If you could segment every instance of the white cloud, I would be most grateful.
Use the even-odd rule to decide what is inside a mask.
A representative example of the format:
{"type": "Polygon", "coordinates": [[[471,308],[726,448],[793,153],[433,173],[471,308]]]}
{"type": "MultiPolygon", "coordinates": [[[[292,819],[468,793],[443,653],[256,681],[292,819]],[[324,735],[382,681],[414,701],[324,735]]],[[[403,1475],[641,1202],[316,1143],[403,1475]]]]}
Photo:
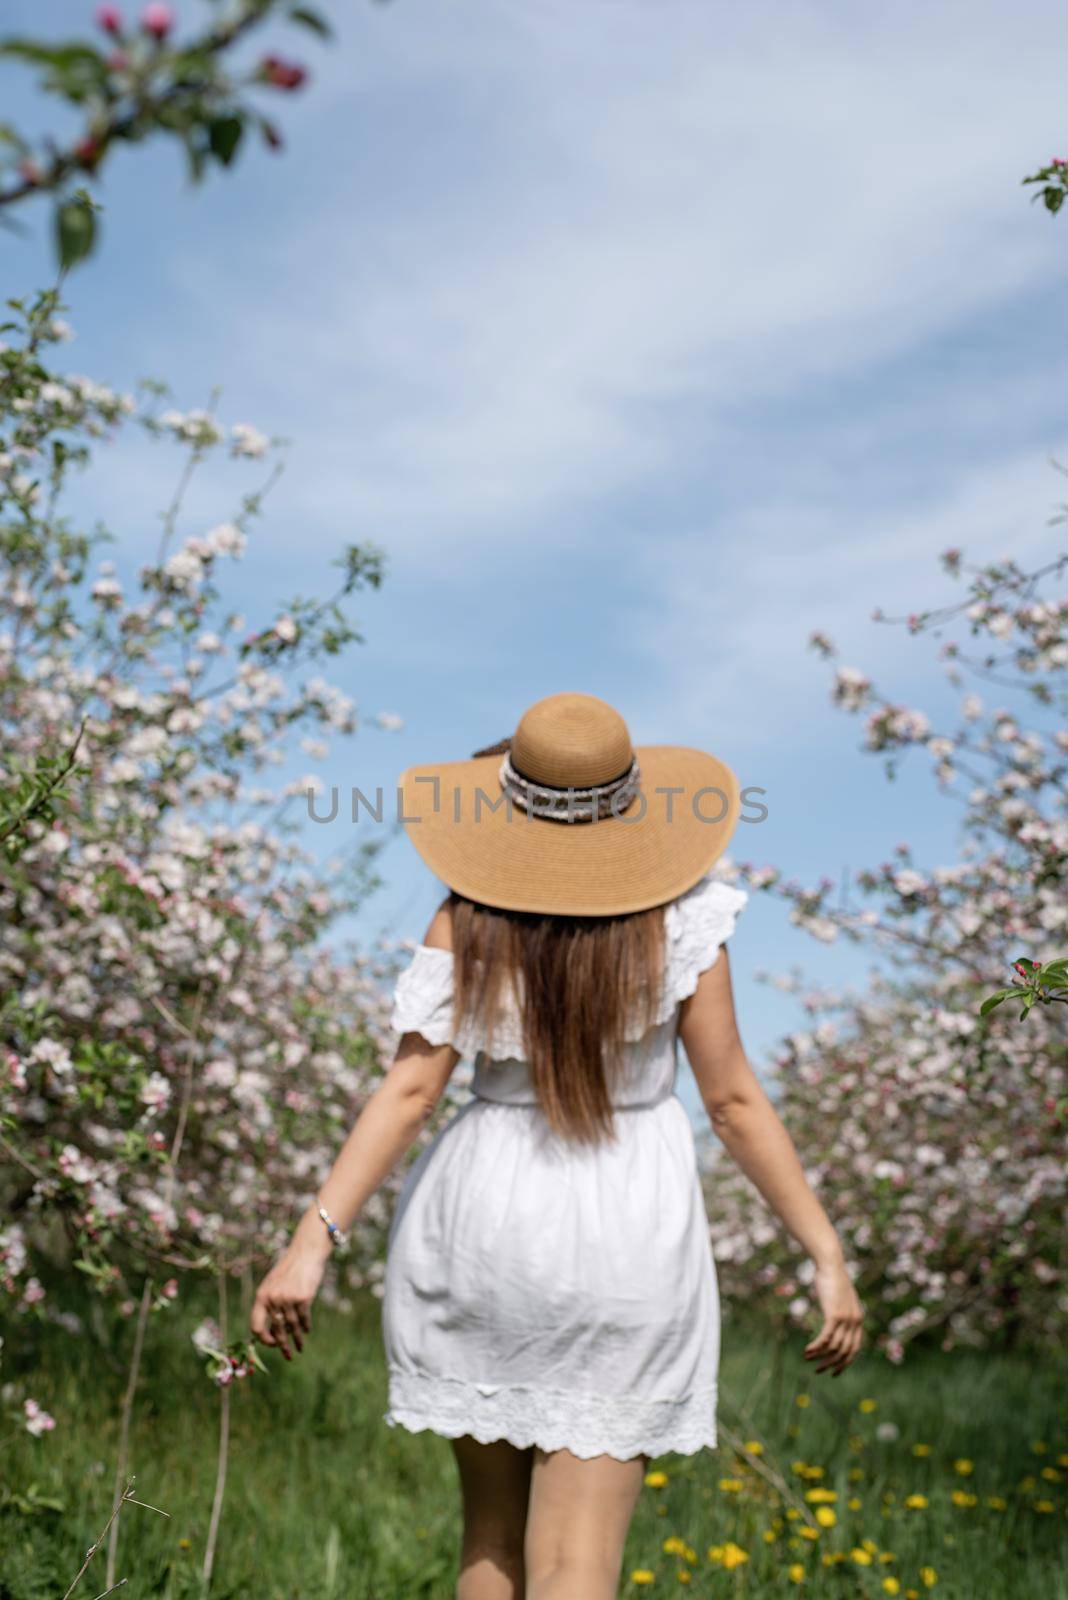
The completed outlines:
{"type": "MultiPolygon", "coordinates": [[[[1057,18],[1051,4],[870,8],[765,4],[734,11],[686,0],[586,0],[585,4],[409,0],[373,11],[328,63],[319,120],[306,111],[291,160],[308,159],[307,141],[320,139],[334,179],[310,212],[304,186],[279,184],[270,298],[242,309],[242,358],[273,400],[280,376],[299,375],[302,427],[300,506],[331,535],[340,516],[378,525],[390,542],[448,570],[457,552],[529,530],[573,541],[572,511],[667,480],[743,404],[773,395],[804,410],[808,384],[865,374],[982,312],[1040,290],[1063,274],[1063,243],[1018,184],[1062,125],[1062,74],[1053,53],[1034,43],[1057,18]]],[[[209,318],[234,263],[218,251],[210,265],[200,253],[176,269],[209,318]]],[[[944,406],[955,392],[952,372],[931,376],[944,406]]]]}

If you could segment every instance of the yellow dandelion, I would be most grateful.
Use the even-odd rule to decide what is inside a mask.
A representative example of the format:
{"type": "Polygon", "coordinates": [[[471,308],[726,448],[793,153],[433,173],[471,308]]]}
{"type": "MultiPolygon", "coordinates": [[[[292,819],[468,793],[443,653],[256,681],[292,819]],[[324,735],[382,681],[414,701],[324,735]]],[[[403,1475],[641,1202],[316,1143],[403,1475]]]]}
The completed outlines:
{"type": "Polygon", "coordinates": [[[790,1520],[796,1520],[800,1515],[799,1511],[795,1508],[791,1507],[786,1510],[785,1516],[790,1520]]]}
{"type": "Polygon", "coordinates": [[[1060,1466],[1064,1467],[1068,1467],[1068,1453],[1065,1453],[1058,1455],[1057,1459],[1060,1466]]]}
{"type": "Polygon", "coordinates": [[[187,1549],[191,1547],[191,1541],[188,1537],[184,1537],[179,1538],[178,1543],[179,1548],[183,1549],[187,1549]]]}
{"type": "Polygon", "coordinates": [[[859,1565],[870,1565],[872,1561],[871,1553],[863,1547],[857,1546],[852,1549],[849,1553],[852,1560],[859,1565]]]}
{"type": "Polygon", "coordinates": [[[800,1408],[804,1408],[810,1405],[810,1396],[806,1393],[800,1393],[795,1396],[795,1405],[800,1408]]]}
{"type": "Polygon", "coordinates": [[[1022,1492],[1030,1492],[1036,1485],[1037,1481],[1035,1477],[1028,1475],[1021,1479],[1017,1487],[1022,1492]]]}
{"type": "Polygon", "coordinates": [[[862,1548],[866,1549],[869,1553],[874,1554],[878,1551],[878,1546],[876,1542],[870,1538],[866,1538],[860,1541],[862,1548]]]}
{"type": "Polygon", "coordinates": [[[925,1457],[931,1454],[931,1444],[919,1442],[912,1445],[912,1455],[919,1457],[925,1457]]]}
{"type": "Polygon", "coordinates": [[[662,1542],[662,1549],[665,1553],[672,1554],[680,1554],[684,1552],[686,1547],[684,1541],[678,1536],[670,1536],[662,1542]]]}
{"type": "Polygon", "coordinates": [[[860,1498],[853,1496],[847,1501],[847,1505],[850,1510],[858,1510],[862,1508],[863,1502],[860,1498]]]}
{"type": "Polygon", "coordinates": [[[652,1584],[655,1580],[655,1576],[654,1572],[648,1569],[636,1569],[631,1572],[631,1581],[636,1584],[641,1585],[645,1585],[652,1584]]]}
{"type": "Polygon", "coordinates": [[[694,1563],[697,1558],[697,1553],[694,1547],[686,1545],[683,1551],[684,1558],[689,1562],[694,1563]]]}
{"type": "Polygon", "coordinates": [[[919,1575],[924,1585],[928,1588],[932,1588],[937,1583],[937,1571],[931,1566],[925,1566],[920,1569],[919,1575]]]}
{"type": "Polygon", "coordinates": [[[896,1559],[893,1553],[886,1551],[882,1551],[879,1556],[879,1561],[882,1563],[890,1562],[896,1559]]]}
{"type": "Polygon", "coordinates": [[[762,1536],[765,1543],[771,1544],[775,1542],[777,1535],[772,1529],[765,1529],[762,1536]]]}
{"type": "Polygon", "coordinates": [[[961,1475],[968,1475],[972,1473],[975,1464],[970,1460],[965,1458],[961,1458],[954,1461],[953,1465],[956,1472],[961,1475]]]}
{"type": "Polygon", "coordinates": [[[1033,1451],[1037,1453],[1045,1453],[1049,1447],[1047,1443],[1043,1441],[1034,1441],[1032,1444],[1033,1451]]]}
{"type": "Polygon", "coordinates": [[[685,1584],[692,1581],[692,1576],[688,1569],[678,1569],[677,1576],[679,1582],[685,1584]]]}
{"type": "Polygon", "coordinates": [[[804,1498],[808,1502],[817,1504],[822,1503],[830,1503],[837,1500],[837,1492],[821,1486],[806,1491],[804,1498]]]}
{"type": "Polygon", "coordinates": [[[1033,1505],[1034,1510],[1038,1512],[1048,1513],[1054,1510],[1054,1503],[1047,1500],[1036,1500],[1033,1505]]]}
{"type": "Polygon", "coordinates": [[[848,1474],[848,1480],[855,1483],[863,1480],[864,1472],[860,1467],[851,1468],[848,1474]]]}
{"type": "Polygon", "coordinates": [[[803,1581],[805,1576],[805,1569],[802,1563],[796,1562],[790,1565],[787,1570],[787,1576],[792,1582],[799,1583],[803,1581]]]}
{"type": "Polygon", "coordinates": [[[831,1527],[835,1525],[837,1519],[835,1510],[831,1507],[827,1505],[821,1505],[816,1509],[815,1516],[818,1523],[823,1527],[831,1527]]]}
{"type": "Polygon", "coordinates": [[[1041,1476],[1049,1481],[1057,1482],[1061,1480],[1062,1474],[1057,1468],[1051,1466],[1047,1466],[1041,1469],[1041,1476]]]}
{"type": "Polygon", "coordinates": [[[747,1453],[760,1456],[764,1451],[764,1447],[763,1443],[757,1440],[751,1440],[744,1443],[744,1448],[747,1453]]]}
{"type": "Polygon", "coordinates": [[[728,1541],[724,1547],[723,1558],[723,1564],[727,1569],[732,1569],[748,1561],[749,1557],[747,1552],[732,1541],[728,1541]]]}
{"type": "Polygon", "coordinates": [[[953,1490],[951,1497],[954,1504],[965,1507],[977,1504],[977,1496],[962,1490],[953,1490]]]}
{"type": "Polygon", "coordinates": [[[869,1413],[874,1411],[877,1407],[877,1400],[870,1398],[862,1398],[858,1404],[858,1409],[863,1413],[869,1413]]]}
{"type": "Polygon", "coordinates": [[[662,1487],[666,1485],[668,1481],[668,1476],[663,1470],[655,1470],[647,1473],[644,1478],[644,1482],[647,1486],[654,1487],[662,1487]]]}
{"type": "Polygon", "coordinates": [[[806,1524],[798,1530],[800,1536],[811,1541],[819,1539],[819,1529],[806,1524]]]}
{"type": "Polygon", "coordinates": [[[1004,1498],[997,1496],[988,1496],[986,1504],[992,1509],[1000,1511],[1007,1509],[1007,1502],[1004,1498]]]}
{"type": "Polygon", "coordinates": [[[742,1487],[742,1483],[740,1479],[734,1478],[721,1478],[718,1482],[718,1486],[722,1491],[731,1493],[740,1491],[742,1487]]]}
{"type": "Polygon", "coordinates": [[[882,1589],[888,1594],[894,1596],[899,1595],[901,1587],[898,1578],[891,1576],[887,1576],[882,1581],[882,1589]]]}

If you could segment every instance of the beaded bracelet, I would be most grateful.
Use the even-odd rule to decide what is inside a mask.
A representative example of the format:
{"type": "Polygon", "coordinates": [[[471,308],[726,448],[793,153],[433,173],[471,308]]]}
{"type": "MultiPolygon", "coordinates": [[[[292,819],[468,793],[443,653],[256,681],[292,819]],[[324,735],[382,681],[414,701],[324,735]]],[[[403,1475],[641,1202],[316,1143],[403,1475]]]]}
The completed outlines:
{"type": "Polygon", "coordinates": [[[347,1249],[347,1239],[336,1224],[330,1217],[322,1205],[318,1203],[318,1211],[328,1230],[332,1246],[338,1249],[347,1249]]]}

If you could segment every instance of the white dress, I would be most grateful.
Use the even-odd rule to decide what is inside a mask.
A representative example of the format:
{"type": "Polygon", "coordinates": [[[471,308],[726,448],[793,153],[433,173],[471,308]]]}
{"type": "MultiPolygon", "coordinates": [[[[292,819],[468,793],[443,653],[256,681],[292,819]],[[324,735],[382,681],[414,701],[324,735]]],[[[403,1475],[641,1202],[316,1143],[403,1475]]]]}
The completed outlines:
{"type": "Polygon", "coordinates": [[[580,1148],[553,1134],[534,1094],[513,1004],[499,1027],[492,1061],[471,1034],[451,1035],[453,959],[450,951],[419,945],[396,984],[391,1025],[474,1057],[473,1093],[417,1157],[398,1196],[390,1230],[382,1302],[382,1328],[388,1372],[390,1426],[571,1452],[580,1457],[696,1452],[715,1443],[720,1327],[718,1288],[690,1118],[675,1092],[678,1007],[716,957],[748,895],[710,874],[665,908],[665,981],[658,1021],[625,1044],[625,1074],[613,1097],[618,1143],[580,1148]]]}

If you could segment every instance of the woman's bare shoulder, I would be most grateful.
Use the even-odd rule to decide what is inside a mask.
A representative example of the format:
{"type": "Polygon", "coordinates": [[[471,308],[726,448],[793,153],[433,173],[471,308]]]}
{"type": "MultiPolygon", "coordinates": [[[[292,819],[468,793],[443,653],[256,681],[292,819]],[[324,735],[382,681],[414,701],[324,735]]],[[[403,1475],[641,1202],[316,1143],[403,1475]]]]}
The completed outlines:
{"type": "Polygon", "coordinates": [[[440,948],[448,950],[453,949],[452,924],[452,907],[450,897],[446,897],[438,907],[429,924],[423,943],[430,948],[440,948]]]}

